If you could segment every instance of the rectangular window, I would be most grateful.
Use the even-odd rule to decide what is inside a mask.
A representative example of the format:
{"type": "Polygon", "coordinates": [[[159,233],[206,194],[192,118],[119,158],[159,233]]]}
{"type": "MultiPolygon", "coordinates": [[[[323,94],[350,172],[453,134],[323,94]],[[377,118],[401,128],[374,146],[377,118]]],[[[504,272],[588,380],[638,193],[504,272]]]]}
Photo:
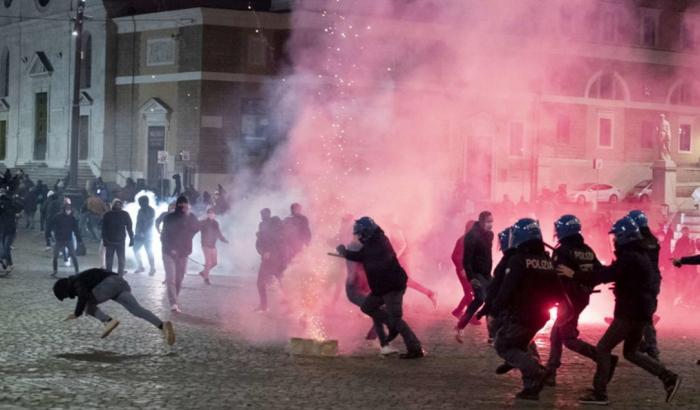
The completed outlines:
{"type": "Polygon", "coordinates": [[[88,160],[89,142],[89,116],[83,115],[80,116],[79,131],[79,160],[88,160]]]}
{"type": "Polygon", "coordinates": [[[48,122],[48,96],[46,92],[40,92],[35,94],[35,125],[34,129],[35,133],[34,138],[34,149],[33,158],[36,160],[45,160],[47,148],[48,122]]]}
{"type": "Polygon", "coordinates": [[[644,16],[642,20],[642,45],[648,47],[656,47],[656,37],[657,39],[656,30],[657,22],[655,17],[651,16],[644,16]]]}
{"type": "Polygon", "coordinates": [[[509,151],[511,156],[524,156],[524,135],[523,124],[519,122],[512,122],[510,125],[510,142],[509,151]]]}
{"type": "Polygon", "coordinates": [[[570,144],[570,118],[565,115],[559,115],[557,119],[557,123],[556,142],[559,144],[570,144]]]}
{"type": "Polygon", "coordinates": [[[0,121],[0,160],[4,160],[6,159],[7,137],[7,121],[2,120],[4,121],[0,121]]]}
{"type": "Polygon", "coordinates": [[[248,156],[262,156],[267,152],[269,145],[269,121],[265,105],[265,101],[261,99],[246,99],[242,101],[241,132],[248,156]]]}
{"type": "Polygon", "coordinates": [[[650,121],[643,121],[641,125],[641,147],[644,149],[653,149],[654,145],[654,138],[655,128],[654,124],[650,121]]]}
{"type": "Polygon", "coordinates": [[[679,152],[691,152],[691,124],[681,124],[679,128],[679,152]]]}
{"type": "Polygon", "coordinates": [[[612,148],[613,144],[613,125],[612,118],[606,117],[599,117],[598,122],[598,146],[604,148],[612,148]]]}
{"type": "Polygon", "coordinates": [[[248,64],[251,66],[265,66],[267,63],[267,47],[265,41],[257,35],[255,36],[250,36],[248,40],[248,47],[247,54],[248,64]]]}

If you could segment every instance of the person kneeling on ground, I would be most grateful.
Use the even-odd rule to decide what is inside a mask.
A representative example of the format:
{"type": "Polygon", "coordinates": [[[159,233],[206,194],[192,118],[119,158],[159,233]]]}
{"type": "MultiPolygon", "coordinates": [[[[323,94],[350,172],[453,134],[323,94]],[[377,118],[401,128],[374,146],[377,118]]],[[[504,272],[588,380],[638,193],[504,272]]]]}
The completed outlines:
{"type": "Polygon", "coordinates": [[[174,344],[175,340],[174,328],[170,321],[163,322],[151,312],[141,306],[132,294],[128,282],[115,273],[99,268],[94,268],[82,272],[79,274],[57,280],[53,287],[54,295],[61,301],[67,298],[78,298],[74,313],[69,315],[65,320],[72,320],[81,316],[84,311],[102,322],[105,327],[101,337],[105,338],[119,325],[119,321],[110,317],[100,310],[97,305],[111,299],[122,305],[133,315],[149,322],[161,330],[168,345],[174,344]]]}

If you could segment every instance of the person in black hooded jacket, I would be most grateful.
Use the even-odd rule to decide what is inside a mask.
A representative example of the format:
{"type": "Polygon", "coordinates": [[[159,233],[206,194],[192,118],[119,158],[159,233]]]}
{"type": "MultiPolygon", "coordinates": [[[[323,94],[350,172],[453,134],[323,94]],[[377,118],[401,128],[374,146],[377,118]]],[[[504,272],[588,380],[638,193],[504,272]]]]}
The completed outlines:
{"type": "Polygon", "coordinates": [[[63,251],[68,253],[71,259],[76,275],[79,271],[79,267],[77,257],[73,243],[73,235],[79,244],[82,244],[82,238],[77,221],[72,212],[72,207],[68,202],[64,206],[63,211],[49,218],[45,233],[47,238],[53,233],[55,241],[53,249],[53,259],[52,263],[53,269],[52,277],[57,276],[57,262],[59,253],[63,251]]]}
{"type": "Polygon", "coordinates": [[[105,250],[105,265],[107,270],[112,271],[114,256],[116,252],[118,263],[118,269],[117,273],[122,277],[125,273],[125,240],[128,233],[129,239],[129,247],[133,246],[134,233],[132,227],[132,221],[129,213],[123,210],[123,203],[121,199],[115,198],[112,204],[112,209],[104,214],[102,224],[102,239],[105,250]]]}
{"type": "Polygon", "coordinates": [[[486,293],[492,278],[491,274],[492,266],[492,250],[494,235],[492,231],[494,220],[492,214],[488,211],[484,211],[479,214],[478,220],[466,236],[464,242],[463,266],[467,276],[470,281],[474,296],[466,311],[459,320],[456,329],[457,337],[459,340],[462,331],[482,305],[486,299],[486,293]]]}
{"type": "Polygon", "coordinates": [[[12,252],[12,245],[15,239],[17,227],[17,216],[22,210],[22,206],[19,200],[2,190],[0,194],[0,262],[4,269],[12,270],[13,265],[12,252]]]}
{"type": "Polygon", "coordinates": [[[161,234],[162,254],[166,277],[167,292],[172,311],[177,313],[181,312],[178,302],[178,298],[186,272],[188,258],[192,251],[192,240],[195,234],[199,231],[201,226],[196,216],[191,213],[188,198],[182,195],[177,198],[175,210],[163,217],[163,226],[161,234]]]}
{"type": "Polygon", "coordinates": [[[371,292],[367,297],[361,308],[365,314],[385,324],[393,331],[389,341],[393,338],[396,333],[401,334],[408,352],[399,356],[405,359],[413,359],[423,357],[424,353],[420,342],[409,326],[403,319],[402,301],[406,289],[407,279],[406,273],[399,263],[395,253],[389,240],[380,227],[370,217],[363,217],[356,221],[352,232],[363,246],[357,251],[348,250],[343,244],[337,247],[338,253],[348,260],[361,263],[365,271],[371,292]]]}
{"type": "Polygon", "coordinates": [[[129,284],[117,274],[103,269],[93,268],[76,275],[57,280],[53,287],[54,296],[61,301],[67,298],[78,298],[74,312],[68,316],[65,320],[75,320],[85,312],[101,321],[105,327],[101,337],[105,338],[119,325],[119,321],[112,318],[100,310],[98,305],[111,299],[123,306],[133,315],[149,322],[162,331],[168,344],[172,345],[175,341],[174,329],[171,322],[163,322],[150,311],[141,306],[132,294],[129,284]]]}

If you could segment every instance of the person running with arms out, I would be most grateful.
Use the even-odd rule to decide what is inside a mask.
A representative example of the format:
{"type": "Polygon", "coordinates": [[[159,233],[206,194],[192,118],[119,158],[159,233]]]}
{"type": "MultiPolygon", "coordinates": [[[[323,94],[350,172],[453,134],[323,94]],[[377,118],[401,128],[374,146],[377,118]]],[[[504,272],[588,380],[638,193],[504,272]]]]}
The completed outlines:
{"type": "Polygon", "coordinates": [[[101,338],[105,338],[121,323],[117,320],[112,318],[100,310],[98,305],[107,301],[112,300],[120,304],[133,315],[149,322],[162,331],[166,342],[171,346],[175,341],[174,327],[170,321],[163,322],[151,312],[141,306],[132,294],[128,282],[117,274],[103,269],[93,268],[76,275],[57,280],[53,287],[54,294],[58,300],[62,301],[67,298],[78,299],[74,312],[68,316],[65,320],[75,320],[85,312],[89,315],[94,317],[104,324],[104,328],[101,338]]]}

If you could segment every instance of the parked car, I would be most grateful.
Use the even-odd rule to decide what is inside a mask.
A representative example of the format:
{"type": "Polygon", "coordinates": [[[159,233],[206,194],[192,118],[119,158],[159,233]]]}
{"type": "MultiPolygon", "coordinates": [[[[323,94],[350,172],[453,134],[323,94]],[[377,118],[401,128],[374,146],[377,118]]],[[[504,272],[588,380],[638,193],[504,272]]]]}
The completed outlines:
{"type": "Polygon", "coordinates": [[[622,196],[621,191],[617,188],[608,184],[585,183],[576,187],[567,193],[568,201],[575,202],[580,205],[594,201],[597,197],[597,202],[608,202],[613,204],[618,202],[622,196]]]}
{"type": "Polygon", "coordinates": [[[652,194],[652,180],[643,180],[634,186],[626,195],[625,200],[631,202],[639,202],[646,203],[650,202],[652,194]]]}

